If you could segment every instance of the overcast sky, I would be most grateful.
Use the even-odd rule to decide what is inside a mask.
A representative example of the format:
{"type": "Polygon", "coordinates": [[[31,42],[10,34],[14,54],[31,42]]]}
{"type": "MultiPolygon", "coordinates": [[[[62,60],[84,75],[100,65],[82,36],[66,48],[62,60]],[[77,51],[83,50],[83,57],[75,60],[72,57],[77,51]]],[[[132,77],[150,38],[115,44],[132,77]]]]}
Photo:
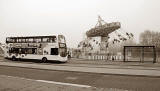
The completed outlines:
{"type": "Polygon", "coordinates": [[[122,30],[130,32],[132,32],[137,40],[140,33],[147,29],[153,30],[156,31],[160,31],[160,0],[0,0],[0,42],[4,42],[5,37],[12,36],[46,35],[62,34],[66,36],[67,41],[69,47],[77,47],[78,43],[82,40],[83,34],[88,30],[96,25],[97,20],[97,16],[99,15],[107,22],[113,22],[117,21],[121,22],[122,26],[122,30]]]}

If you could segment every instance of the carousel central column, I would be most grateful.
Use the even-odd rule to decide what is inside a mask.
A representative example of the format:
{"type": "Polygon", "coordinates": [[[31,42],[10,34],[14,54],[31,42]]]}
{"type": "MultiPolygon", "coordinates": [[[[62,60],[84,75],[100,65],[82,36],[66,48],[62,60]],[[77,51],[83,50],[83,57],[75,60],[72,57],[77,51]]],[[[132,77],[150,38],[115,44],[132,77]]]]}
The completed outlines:
{"type": "Polygon", "coordinates": [[[101,40],[100,49],[101,53],[105,53],[108,52],[108,43],[109,45],[108,41],[109,37],[107,36],[101,36],[101,40]]]}

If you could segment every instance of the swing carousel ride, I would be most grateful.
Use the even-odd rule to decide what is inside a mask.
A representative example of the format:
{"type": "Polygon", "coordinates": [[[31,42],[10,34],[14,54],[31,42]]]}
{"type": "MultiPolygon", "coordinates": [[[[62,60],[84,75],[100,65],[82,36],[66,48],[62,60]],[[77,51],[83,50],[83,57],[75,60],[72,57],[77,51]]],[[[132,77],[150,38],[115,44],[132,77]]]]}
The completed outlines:
{"type": "Polygon", "coordinates": [[[116,44],[114,43],[118,43],[122,41],[126,41],[134,36],[132,33],[124,32],[126,31],[121,31],[121,26],[120,22],[118,22],[106,23],[99,15],[98,17],[98,21],[95,27],[93,28],[92,28],[86,32],[86,38],[82,41],[79,43],[78,48],[80,48],[83,52],[92,53],[108,53],[108,47],[109,43],[116,44]],[[113,42],[109,42],[109,39],[113,39],[111,41],[113,42]],[[114,33],[114,37],[113,35],[114,33]]]}

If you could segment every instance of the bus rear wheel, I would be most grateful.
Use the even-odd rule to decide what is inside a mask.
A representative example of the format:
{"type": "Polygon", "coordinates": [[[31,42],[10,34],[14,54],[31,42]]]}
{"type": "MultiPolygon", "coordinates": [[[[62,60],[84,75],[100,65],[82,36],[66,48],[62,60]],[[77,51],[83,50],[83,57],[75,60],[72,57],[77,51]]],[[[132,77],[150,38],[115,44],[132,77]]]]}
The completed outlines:
{"type": "Polygon", "coordinates": [[[45,63],[47,60],[46,56],[45,58],[44,56],[42,59],[42,63],[43,61],[45,63]]]}
{"type": "Polygon", "coordinates": [[[16,61],[16,57],[14,55],[12,58],[12,61],[16,61]]]}

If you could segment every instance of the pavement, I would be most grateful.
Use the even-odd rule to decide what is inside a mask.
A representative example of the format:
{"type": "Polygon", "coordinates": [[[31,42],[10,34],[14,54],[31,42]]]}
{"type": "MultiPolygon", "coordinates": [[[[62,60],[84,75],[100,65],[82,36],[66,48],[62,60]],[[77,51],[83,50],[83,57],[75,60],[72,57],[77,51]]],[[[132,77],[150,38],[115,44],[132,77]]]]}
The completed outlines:
{"type": "Polygon", "coordinates": [[[50,65],[40,64],[29,64],[18,62],[20,63],[14,62],[6,62],[2,61],[1,63],[0,61],[0,65],[3,66],[12,66],[21,67],[37,69],[54,70],[63,71],[80,72],[95,73],[102,74],[119,75],[136,76],[143,76],[156,77],[160,77],[160,69],[159,64],[156,64],[155,68],[154,65],[153,67],[154,63],[152,66],[138,66],[122,65],[94,65],[78,64],[71,64],[72,62],[68,64],[69,63],[63,64],[50,65]]]}

